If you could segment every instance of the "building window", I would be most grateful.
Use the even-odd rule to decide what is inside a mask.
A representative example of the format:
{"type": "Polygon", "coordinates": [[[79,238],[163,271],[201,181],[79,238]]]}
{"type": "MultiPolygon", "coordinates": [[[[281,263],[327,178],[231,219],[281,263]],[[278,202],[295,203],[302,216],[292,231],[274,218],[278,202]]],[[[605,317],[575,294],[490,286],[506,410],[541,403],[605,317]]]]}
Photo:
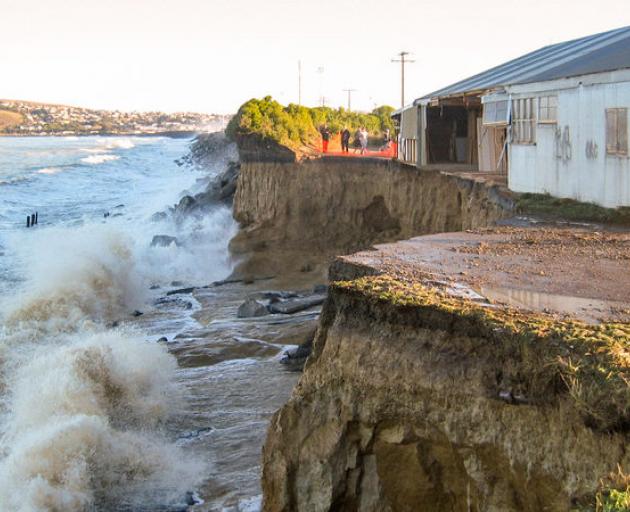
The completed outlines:
{"type": "Polygon", "coordinates": [[[606,110],[606,146],[607,154],[614,155],[624,156],[628,154],[628,115],[627,108],[611,108],[606,110]]]}
{"type": "Polygon", "coordinates": [[[483,125],[505,125],[508,121],[507,117],[508,113],[508,100],[503,100],[499,101],[495,101],[483,104],[483,125]]]}
{"type": "Polygon", "coordinates": [[[557,123],[557,107],[558,101],[557,96],[543,96],[538,99],[538,123],[557,123]]]}
{"type": "Polygon", "coordinates": [[[531,144],[535,143],[535,121],[534,98],[514,99],[512,105],[512,142],[515,144],[531,144]]]}

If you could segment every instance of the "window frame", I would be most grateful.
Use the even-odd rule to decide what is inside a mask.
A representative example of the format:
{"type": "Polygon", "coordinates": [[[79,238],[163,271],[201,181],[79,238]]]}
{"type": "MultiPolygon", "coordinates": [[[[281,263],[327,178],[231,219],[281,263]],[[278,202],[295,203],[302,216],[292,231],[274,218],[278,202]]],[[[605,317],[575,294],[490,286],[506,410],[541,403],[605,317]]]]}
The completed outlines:
{"type": "Polygon", "coordinates": [[[558,95],[545,95],[539,97],[538,100],[537,112],[538,114],[537,123],[544,125],[558,124],[558,95]],[[554,113],[553,118],[548,115],[552,112],[554,113]],[[544,108],[547,115],[543,115],[543,110],[544,108]],[[550,100],[553,100],[553,105],[549,104],[550,100]]]}
{"type": "Polygon", "coordinates": [[[537,106],[536,97],[526,97],[512,100],[511,131],[511,143],[517,145],[536,145],[537,106]]]}
{"type": "Polygon", "coordinates": [[[484,103],[482,119],[482,124],[485,126],[505,126],[509,124],[509,101],[507,98],[502,100],[490,101],[491,102],[484,103]],[[503,110],[498,110],[497,108],[499,104],[504,104],[505,108],[504,115],[502,119],[498,118],[497,114],[503,110]],[[489,105],[493,105],[492,116],[493,120],[487,120],[488,114],[490,113],[490,109],[489,105]]]}
{"type": "Polygon", "coordinates": [[[606,156],[628,157],[628,107],[614,107],[605,109],[605,130],[606,152],[606,156]],[[622,123],[618,122],[623,119],[622,123]]]}

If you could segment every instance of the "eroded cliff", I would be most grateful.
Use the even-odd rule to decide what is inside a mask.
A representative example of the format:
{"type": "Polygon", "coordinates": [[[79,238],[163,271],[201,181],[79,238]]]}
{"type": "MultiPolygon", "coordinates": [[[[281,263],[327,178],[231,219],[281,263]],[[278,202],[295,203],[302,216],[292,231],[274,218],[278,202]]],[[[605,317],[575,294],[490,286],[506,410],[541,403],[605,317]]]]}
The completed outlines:
{"type": "Polygon", "coordinates": [[[511,214],[512,201],[500,187],[469,179],[416,169],[383,159],[332,158],[306,159],[300,162],[242,161],[240,174],[234,202],[234,216],[241,225],[241,230],[231,243],[234,253],[248,253],[250,264],[274,272],[303,259],[300,254],[319,260],[334,255],[347,253],[367,247],[374,243],[408,238],[419,234],[461,230],[488,225],[511,214]]]}
{"type": "MultiPolygon", "coordinates": [[[[559,315],[523,312],[469,297],[469,292],[428,271],[441,266],[427,250],[423,256],[434,268],[414,262],[410,251],[381,250],[363,257],[376,263],[361,266],[354,257],[338,261],[333,268],[335,282],[331,287],[309,361],[290,401],[272,419],[263,453],[264,511],[293,511],[399,512],[404,511],[566,511],[592,498],[602,478],[615,471],[626,471],[630,466],[629,440],[630,410],[628,342],[630,338],[630,325],[616,321],[591,325],[559,315]]],[[[553,259],[558,247],[584,247],[584,234],[565,233],[549,253],[553,259]]],[[[603,257],[617,263],[628,255],[627,237],[614,240],[614,251],[603,257]]],[[[523,240],[517,254],[536,253],[537,241],[519,233],[509,235],[510,241],[523,240]]],[[[489,248],[483,240],[466,240],[462,249],[489,248]]],[[[494,238],[495,251],[505,251],[505,239],[494,238]]],[[[598,238],[591,243],[593,250],[603,250],[598,238]]],[[[582,250],[579,257],[589,259],[588,251],[582,250]]]]}

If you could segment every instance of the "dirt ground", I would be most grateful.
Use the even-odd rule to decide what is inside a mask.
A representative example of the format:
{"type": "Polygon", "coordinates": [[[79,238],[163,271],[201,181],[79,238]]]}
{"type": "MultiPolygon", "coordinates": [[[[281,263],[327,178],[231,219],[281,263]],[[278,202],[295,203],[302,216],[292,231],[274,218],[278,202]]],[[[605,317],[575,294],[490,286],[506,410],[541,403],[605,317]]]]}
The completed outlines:
{"type": "Polygon", "coordinates": [[[532,228],[497,227],[479,230],[423,236],[391,244],[380,245],[371,250],[340,258],[346,262],[370,266],[376,269],[425,281],[435,280],[470,289],[494,303],[502,303],[528,310],[538,310],[558,315],[575,317],[589,322],[610,321],[630,322],[630,232],[597,231],[593,228],[536,227],[532,228]]]}

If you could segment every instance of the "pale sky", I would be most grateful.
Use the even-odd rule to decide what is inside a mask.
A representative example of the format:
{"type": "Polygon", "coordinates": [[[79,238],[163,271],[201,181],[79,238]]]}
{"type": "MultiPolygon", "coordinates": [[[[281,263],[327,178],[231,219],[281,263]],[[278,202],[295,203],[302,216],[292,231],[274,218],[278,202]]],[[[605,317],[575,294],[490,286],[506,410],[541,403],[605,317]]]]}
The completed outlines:
{"type": "Polygon", "coordinates": [[[302,103],[314,107],[323,94],[327,104],[335,107],[346,104],[345,88],[354,88],[352,108],[367,110],[384,103],[400,107],[400,66],[389,61],[402,49],[411,52],[416,62],[407,66],[406,101],[548,44],[630,25],[629,0],[309,0],[0,0],[0,98],[13,98],[109,109],[183,111],[232,113],[247,99],[269,94],[283,103],[298,102],[298,60],[302,60],[302,103]]]}

